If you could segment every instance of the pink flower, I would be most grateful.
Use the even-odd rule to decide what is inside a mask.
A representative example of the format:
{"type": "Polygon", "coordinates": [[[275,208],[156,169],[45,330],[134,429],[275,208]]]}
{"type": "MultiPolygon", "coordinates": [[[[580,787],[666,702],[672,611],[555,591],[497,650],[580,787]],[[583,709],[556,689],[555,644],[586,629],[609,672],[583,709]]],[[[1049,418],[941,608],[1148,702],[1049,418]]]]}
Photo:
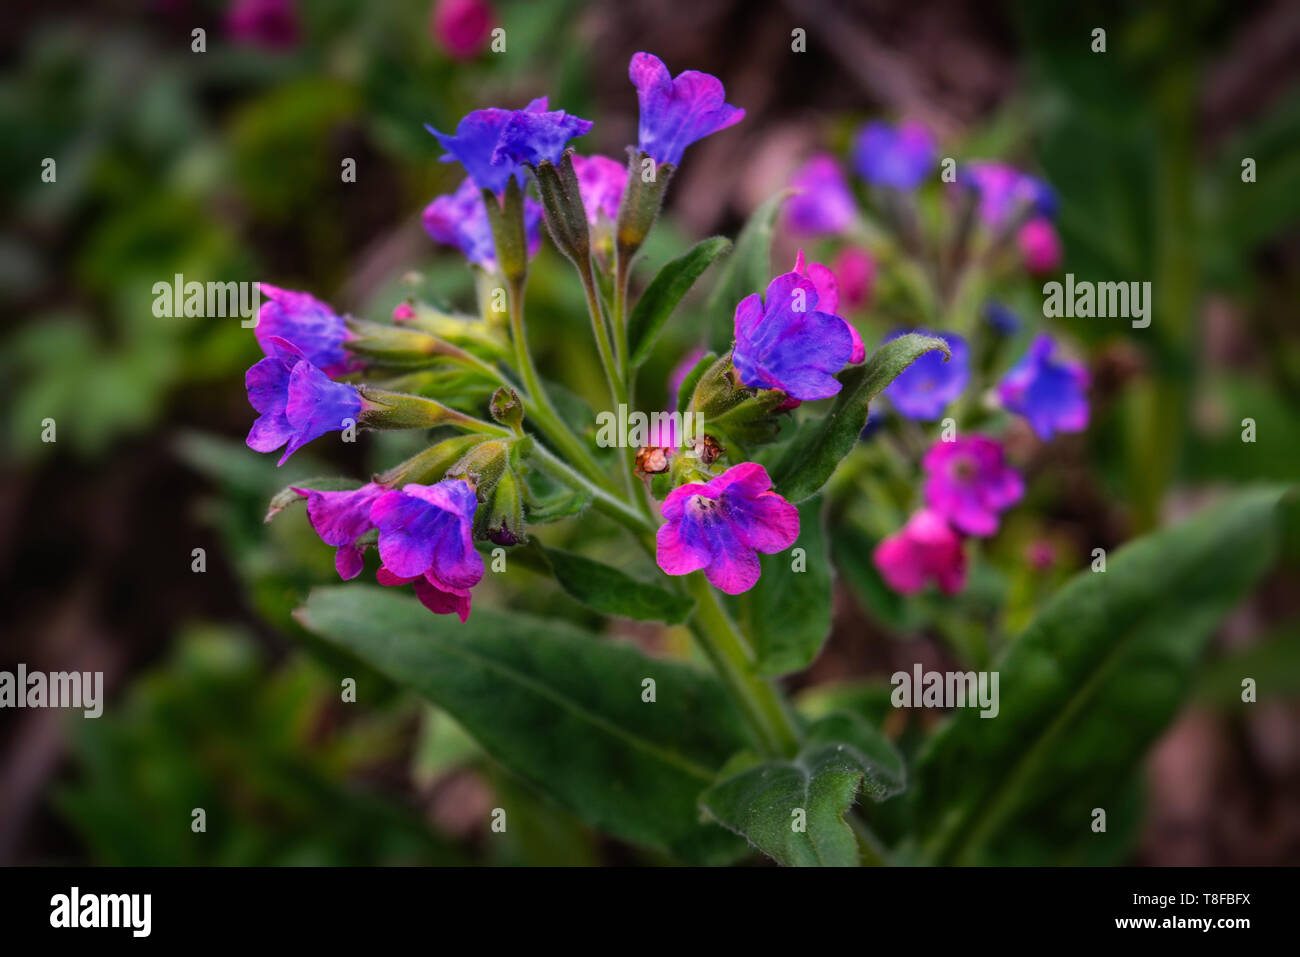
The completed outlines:
{"type": "Polygon", "coordinates": [[[876,264],[868,252],[858,247],[844,247],[838,254],[832,266],[833,271],[838,278],[840,298],[846,309],[855,309],[866,305],[870,299],[876,271],[876,264]]]}
{"type": "Polygon", "coordinates": [[[1017,235],[1017,241],[1023,257],[1026,268],[1031,274],[1040,275],[1054,272],[1060,267],[1063,257],[1063,252],[1060,238],[1050,221],[1043,217],[1038,217],[1030,220],[1021,227],[1017,235]]]}
{"type": "Polygon", "coordinates": [[[964,588],[966,577],[966,560],[960,538],[940,514],[923,508],[914,514],[898,533],[880,542],[873,555],[874,564],[889,587],[900,593],[909,595],[921,591],[932,579],[944,594],[956,594],[964,588]]]}
{"type": "Polygon", "coordinates": [[[299,38],[299,27],[297,14],[293,0],[236,0],[226,11],[226,28],[237,41],[276,50],[288,49],[296,45],[299,38]]]}
{"type": "Polygon", "coordinates": [[[415,318],[416,314],[414,309],[411,304],[404,302],[398,305],[393,309],[392,316],[393,320],[397,322],[408,321],[415,318]]]}
{"type": "Polygon", "coordinates": [[[494,16],[491,6],[484,0],[438,0],[433,7],[431,24],[434,40],[453,58],[459,60],[473,59],[486,46],[493,26],[494,16]]]}
{"type": "Polygon", "coordinates": [[[948,442],[940,441],[933,444],[921,463],[927,477],[923,491],[929,508],[966,534],[983,537],[993,535],[997,530],[1000,513],[1023,497],[1024,485],[1021,476],[1004,462],[1002,446],[993,439],[977,435],[948,442]]]}

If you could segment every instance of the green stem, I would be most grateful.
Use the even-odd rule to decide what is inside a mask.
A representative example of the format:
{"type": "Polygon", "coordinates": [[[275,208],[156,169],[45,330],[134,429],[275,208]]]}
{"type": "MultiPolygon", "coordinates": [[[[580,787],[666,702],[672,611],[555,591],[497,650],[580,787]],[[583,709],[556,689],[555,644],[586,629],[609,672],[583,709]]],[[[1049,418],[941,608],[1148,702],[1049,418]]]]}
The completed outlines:
{"type": "Polygon", "coordinates": [[[600,486],[588,480],[569,465],[539,444],[534,446],[541,468],[554,478],[592,495],[594,506],[603,513],[617,521],[653,551],[653,540],[654,526],[622,499],[600,486]]]}
{"type": "Polygon", "coordinates": [[[799,734],[788,706],[772,684],[755,673],[751,656],[743,638],[724,610],[715,592],[700,572],[687,576],[687,589],[697,602],[690,622],[696,639],[722,680],[765,754],[772,757],[790,757],[798,750],[799,734]]]}
{"type": "MultiPolygon", "coordinates": [[[[613,351],[591,268],[590,260],[577,265],[586,298],[588,311],[599,354],[617,414],[618,407],[629,407],[629,398],[627,384],[620,361],[613,351]]],[[[640,500],[637,496],[636,483],[628,451],[619,447],[616,451],[625,486],[639,504],[640,500]]],[[[615,329],[619,325],[616,319],[615,329]]]]}
{"type": "Polygon", "coordinates": [[[618,362],[618,373],[626,385],[630,402],[633,386],[626,323],[626,313],[630,268],[630,260],[619,251],[616,243],[615,256],[615,276],[613,294],[612,319],[615,341],[615,352],[618,362]]]}

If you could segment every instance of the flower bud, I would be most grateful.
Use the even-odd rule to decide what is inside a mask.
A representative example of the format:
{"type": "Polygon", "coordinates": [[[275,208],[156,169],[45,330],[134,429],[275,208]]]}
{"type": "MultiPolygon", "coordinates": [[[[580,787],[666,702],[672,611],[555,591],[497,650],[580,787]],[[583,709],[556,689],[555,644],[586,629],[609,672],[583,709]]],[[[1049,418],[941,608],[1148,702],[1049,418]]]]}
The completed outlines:
{"type": "Polygon", "coordinates": [[[501,475],[485,499],[487,507],[478,509],[475,517],[482,517],[483,525],[482,534],[496,544],[506,546],[518,544],[526,537],[523,514],[523,498],[521,480],[511,471],[507,469],[501,475]]]}
{"type": "Polygon", "coordinates": [[[351,335],[346,344],[349,350],[368,359],[390,366],[421,366],[429,364],[433,357],[460,354],[461,350],[424,331],[413,328],[394,326],[350,318],[345,321],[351,335]]]}
{"type": "Polygon", "coordinates": [[[476,446],[485,441],[482,435],[463,435],[446,439],[431,446],[411,458],[376,476],[374,482],[389,488],[399,488],[410,483],[425,485],[434,484],[444,478],[449,470],[476,446]]]}
{"type": "Polygon", "coordinates": [[[489,406],[490,414],[495,421],[506,426],[516,433],[520,433],[523,416],[523,409],[521,400],[518,394],[514,389],[507,386],[502,386],[493,393],[489,406]]]}
{"type": "Polygon", "coordinates": [[[512,175],[507,182],[503,199],[499,201],[490,190],[484,189],[482,193],[494,239],[498,267],[503,277],[510,282],[521,282],[526,275],[528,262],[528,242],[524,214],[524,196],[517,180],[512,175]]]}
{"type": "Polygon", "coordinates": [[[498,440],[488,440],[480,443],[473,447],[447,471],[446,478],[461,479],[467,482],[480,493],[481,498],[490,491],[507,471],[509,455],[509,443],[498,440]]]}
{"type": "Polygon", "coordinates": [[[629,148],[629,170],[618,213],[616,225],[616,240],[620,257],[628,262],[639,249],[653,226],[662,205],[668,182],[675,167],[667,163],[657,164],[647,153],[629,148]]]}
{"type": "Polygon", "coordinates": [[[370,428],[388,430],[398,429],[429,428],[440,425],[482,426],[481,422],[431,399],[415,395],[378,389],[368,385],[358,385],[357,390],[362,400],[359,422],[370,428]]]}
{"type": "Polygon", "coordinates": [[[558,167],[546,160],[534,169],[548,229],[556,245],[564,255],[581,268],[585,268],[590,256],[590,240],[588,219],[581,195],[578,180],[573,168],[571,153],[566,151],[560,160],[558,167]]]}

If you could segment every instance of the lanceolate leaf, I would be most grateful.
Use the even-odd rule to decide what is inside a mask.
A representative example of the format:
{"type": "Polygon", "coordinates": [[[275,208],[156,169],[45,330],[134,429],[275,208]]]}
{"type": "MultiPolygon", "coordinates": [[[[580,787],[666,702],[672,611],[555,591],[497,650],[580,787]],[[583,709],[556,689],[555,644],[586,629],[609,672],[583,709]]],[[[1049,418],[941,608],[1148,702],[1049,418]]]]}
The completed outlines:
{"type": "Polygon", "coordinates": [[[814,494],[828,481],[838,464],[853,448],[867,420],[869,402],[909,365],[926,352],[937,349],[948,355],[948,348],[944,340],[912,333],[884,343],[862,365],[854,367],[839,377],[843,387],[826,414],[811,419],[801,427],[771,470],[777,491],[793,502],[800,502],[814,494]]]}
{"type": "Polygon", "coordinates": [[[801,670],[815,659],[831,630],[831,574],[822,521],[822,499],[816,496],[799,506],[800,535],[790,550],[760,557],[762,572],[758,582],[752,589],[732,599],[729,603],[745,634],[750,638],[757,656],[756,666],[760,674],[773,676],[801,670]]]}
{"type": "Polygon", "coordinates": [[[576,600],[602,613],[647,621],[659,621],[672,624],[684,622],[694,603],[687,597],[655,585],[639,581],[620,570],[581,555],[557,549],[544,548],[539,544],[534,546],[544,557],[562,588],[576,600]]]}
{"type": "Polygon", "coordinates": [[[859,786],[873,801],[882,801],[904,789],[903,761],[886,738],[862,720],[847,714],[831,714],[810,727],[804,747],[793,760],[758,763],[714,785],[703,795],[702,804],[709,814],[781,864],[792,866],[854,866],[859,862],[856,837],[842,815],[853,805],[859,786]]]}
{"type": "Polygon", "coordinates": [[[1083,571],[1047,602],[1025,632],[998,661],[1000,708],[996,718],[982,719],[975,709],[959,709],[919,756],[913,814],[920,830],[922,858],[935,862],[1048,863],[1052,847],[1064,846],[1090,830],[1095,808],[1114,809],[1146,749],[1175,712],[1187,688],[1191,670],[1208,636],[1271,564],[1277,546],[1279,489],[1262,489],[1237,494],[1184,524],[1149,535],[1110,556],[1106,572],[1083,571]]]}
{"type": "Polygon", "coordinates": [[[628,320],[628,340],[630,344],[632,367],[638,367],[648,359],[663,326],[674,310],[695,282],[714,261],[731,247],[731,241],[724,237],[713,237],[702,241],[684,254],[666,264],[655,277],[639,299],[628,320]]]}
{"type": "Polygon", "coordinates": [[[696,863],[723,863],[744,847],[725,831],[700,821],[697,799],[730,755],[743,748],[745,738],[723,688],[712,676],[679,663],[648,658],[629,644],[606,642],[564,623],[477,607],[464,625],[453,616],[436,616],[397,590],[350,584],[314,590],[296,616],[309,629],[444,709],[494,758],[591,825],[631,842],[659,848],[696,863]],[[653,686],[654,701],[645,700],[653,686]]]}

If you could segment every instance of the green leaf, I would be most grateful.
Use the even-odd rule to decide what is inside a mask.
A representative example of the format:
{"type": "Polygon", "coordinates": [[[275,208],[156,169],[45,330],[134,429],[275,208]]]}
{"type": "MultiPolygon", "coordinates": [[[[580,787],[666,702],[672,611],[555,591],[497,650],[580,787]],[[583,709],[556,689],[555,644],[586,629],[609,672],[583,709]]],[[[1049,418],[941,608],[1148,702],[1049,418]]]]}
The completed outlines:
{"type": "Polygon", "coordinates": [[[679,389],[677,400],[677,410],[683,414],[690,410],[695,391],[698,384],[704,376],[718,360],[718,355],[708,351],[685,376],[679,389]]]}
{"type": "Polygon", "coordinates": [[[453,616],[433,616],[413,599],[390,589],[347,584],[314,590],[296,616],[307,628],[443,708],[495,759],[586,822],[630,842],[663,849],[695,863],[721,863],[733,859],[741,847],[729,834],[700,821],[696,799],[730,755],[744,747],[745,735],[721,685],[710,675],[680,663],[651,659],[629,644],[606,642],[565,623],[478,607],[463,625],[453,616]],[[644,680],[655,680],[656,702],[642,702],[644,680]]]}
{"type": "Polygon", "coordinates": [[[959,709],[919,755],[912,813],[920,826],[924,860],[943,863],[1049,863],[1058,848],[1075,844],[1080,830],[1090,828],[1092,808],[1110,808],[1132,777],[1143,754],[1174,714],[1187,689],[1192,668],[1208,636],[1270,566],[1278,546],[1277,507],[1282,491],[1273,488],[1241,492],[1185,523],[1144,537],[1111,556],[1106,573],[1081,572],[1045,604],[1023,635],[1008,648],[996,665],[1001,680],[998,716],[983,720],[976,709],[959,709]]]}
{"type": "Polygon", "coordinates": [[[732,321],[735,309],[740,300],[753,293],[762,293],[771,279],[771,245],[775,222],[784,201],[793,191],[785,189],[768,198],[755,210],[737,238],[735,252],[729,258],[705,305],[706,330],[710,336],[710,345],[723,352],[732,338],[732,321]]]}
{"type": "Polygon", "coordinates": [[[569,490],[565,489],[526,504],[526,519],[529,524],[544,524],[554,522],[580,514],[588,508],[592,500],[592,494],[584,490],[569,490]]]}
{"type": "Polygon", "coordinates": [[[908,365],[927,352],[938,349],[949,356],[948,346],[942,339],[911,333],[882,344],[864,363],[843,373],[839,378],[843,386],[827,414],[809,420],[801,427],[779,458],[771,471],[777,491],[792,502],[800,502],[814,494],[828,481],[838,464],[853,448],[867,420],[869,402],[898,376],[908,365]]]}
{"type": "Polygon", "coordinates": [[[805,745],[793,760],[757,763],[709,788],[700,801],[707,812],[724,826],[745,837],[756,848],[786,866],[855,866],[858,862],[857,840],[843,816],[855,800],[859,787],[877,803],[904,789],[904,762],[884,736],[860,719],[846,714],[832,714],[810,727],[805,745]],[[804,828],[795,829],[802,811],[804,828]]]}
{"type": "Polygon", "coordinates": [[[631,366],[638,367],[648,359],[664,324],[694,283],[713,262],[731,247],[731,241],[724,237],[713,237],[702,241],[684,254],[666,264],[655,277],[639,299],[628,320],[628,338],[631,350],[631,366]]]}
{"type": "Polygon", "coordinates": [[[815,497],[799,505],[800,529],[799,537],[792,547],[805,550],[797,570],[791,551],[760,556],[761,575],[756,585],[749,591],[728,600],[731,610],[752,643],[757,657],[756,667],[761,675],[773,676],[801,670],[815,659],[831,630],[831,569],[823,527],[821,497],[815,497]]]}
{"type": "Polygon", "coordinates": [[[694,605],[690,598],[655,585],[639,581],[618,569],[576,553],[545,547],[536,542],[533,547],[541,554],[563,589],[571,596],[583,604],[605,614],[621,616],[644,621],[659,621],[671,624],[683,623],[694,605]]]}

